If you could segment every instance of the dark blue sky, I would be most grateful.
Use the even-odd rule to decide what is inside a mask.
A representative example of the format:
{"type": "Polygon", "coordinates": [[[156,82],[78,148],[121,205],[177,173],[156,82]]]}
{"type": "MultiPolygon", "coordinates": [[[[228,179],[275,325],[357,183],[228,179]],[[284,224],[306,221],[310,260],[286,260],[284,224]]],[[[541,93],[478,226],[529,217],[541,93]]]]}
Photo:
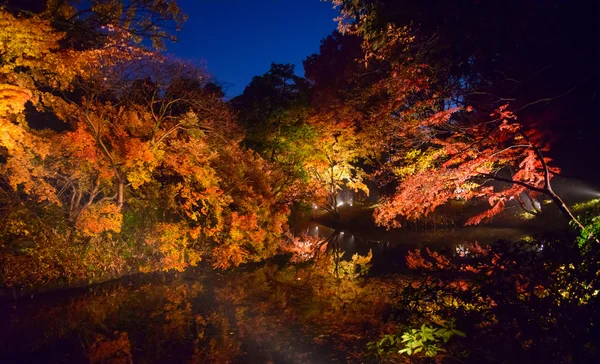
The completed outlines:
{"type": "Polygon", "coordinates": [[[180,58],[186,59],[206,66],[211,75],[224,84],[227,95],[231,97],[240,94],[253,76],[262,74],[269,70],[271,62],[296,64],[296,73],[303,76],[302,60],[319,50],[320,40],[324,38],[336,28],[336,24],[333,20],[337,15],[330,2],[324,2],[317,0],[181,0],[177,2],[188,15],[188,19],[179,35],[179,43],[167,45],[167,51],[180,58]]]}

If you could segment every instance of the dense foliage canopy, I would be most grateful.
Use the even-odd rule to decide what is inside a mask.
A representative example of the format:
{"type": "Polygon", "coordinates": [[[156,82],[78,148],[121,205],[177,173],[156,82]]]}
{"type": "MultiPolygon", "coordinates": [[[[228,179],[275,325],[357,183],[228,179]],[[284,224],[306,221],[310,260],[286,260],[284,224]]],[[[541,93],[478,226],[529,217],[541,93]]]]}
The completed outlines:
{"type": "MultiPolygon", "coordinates": [[[[347,326],[373,325],[366,335],[353,338],[380,360],[424,359],[510,360],[505,353],[518,347],[520,359],[543,358],[551,361],[571,349],[566,361],[587,361],[598,356],[597,327],[577,324],[597,316],[600,223],[597,200],[571,208],[552,187],[556,176],[580,173],[596,143],[574,143],[574,136],[596,130],[587,119],[598,116],[598,46],[584,41],[582,34],[598,34],[596,5],[573,5],[564,1],[451,1],[333,0],[340,12],[339,29],[322,41],[320,51],[304,60],[305,77],[299,76],[293,65],[273,63],[267,73],[255,76],[242,94],[228,101],[217,82],[197,66],[164,54],[161,50],[186,18],[174,0],[50,1],[10,2],[0,8],[0,286],[15,289],[39,289],[87,284],[137,272],[182,271],[206,261],[209,269],[225,269],[284,255],[290,259],[286,266],[260,265],[252,275],[237,277],[217,291],[217,301],[238,303],[252,294],[268,297],[261,309],[274,310],[267,301],[286,308],[289,300],[322,308],[321,314],[292,307],[286,314],[306,325],[317,325],[329,336],[351,337],[347,326]],[[447,204],[468,202],[466,225],[484,224],[514,206],[532,215],[541,215],[541,201],[551,203],[573,229],[568,234],[486,246],[471,242],[449,255],[428,249],[410,251],[405,265],[415,272],[402,278],[367,280],[372,254],[345,256],[336,240],[291,233],[290,225],[319,214],[330,214],[335,228],[343,224],[341,205],[357,202],[385,229],[403,228],[437,213],[447,204]],[[473,337],[479,352],[460,338],[473,337]],[[388,311],[385,324],[372,318],[388,311]],[[584,163],[560,164],[575,156],[584,163]],[[270,283],[284,287],[272,292],[270,283]],[[582,321],[573,324],[570,313],[582,321]]],[[[198,333],[209,325],[225,325],[226,318],[216,315],[196,318],[198,333]]],[[[216,350],[193,354],[207,360],[231,360],[216,350]]],[[[109,342],[128,352],[129,338],[123,333],[109,342]]],[[[181,304],[191,287],[183,287],[167,294],[181,304]]],[[[242,327],[252,331],[252,316],[236,315],[242,327]]],[[[104,335],[91,346],[92,357],[106,344],[104,335]]],[[[352,350],[352,359],[364,357],[352,350]]]]}

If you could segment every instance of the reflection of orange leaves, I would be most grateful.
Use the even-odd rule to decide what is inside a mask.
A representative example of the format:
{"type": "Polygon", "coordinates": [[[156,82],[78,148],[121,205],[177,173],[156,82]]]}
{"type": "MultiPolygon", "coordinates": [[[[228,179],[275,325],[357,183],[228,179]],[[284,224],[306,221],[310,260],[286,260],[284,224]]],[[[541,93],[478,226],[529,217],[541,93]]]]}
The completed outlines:
{"type": "MultiPolygon", "coordinates": [[[[88,354],[90,363],[93,364],[128,364],[133,363],[130,342],[127,333],[119,333],[116,339],[110,339],[102,335],[99,335],[96,340],[91,346],[88,354]]],[[[115,331],[115,337],[117,334],[115,331]]]]}
{"type": "Polygon", "coordinates": [[[516,275],[515,284],[515,289],[518,294],[522,294],[529,295],[528,289],[529,285],[528,279],[523,275],[522,274],[518,274],[516,275]]]}
{"type": "Polygon", "coordinates": [[[215,268],[226,269],[232,266],[237,266],[242,263],[248,254],[242,247],[236,244],[228,244],[226,245],[218,246],[213,249],[213,267],[215,268]]]}
{"type": "Polygon", "coordinates": [[[468,247],[470,252],[474,253],[472,254],[483,255],[487,255],[491,249],[491,247],[489,246],[482,247],[477,241],[473,244],[470,244],[468,247]]]}
{"type": "Polygon", "coordinates": [[[481,268],[477,268],[472,265],[465,265],[461,267],[461,271],[462,270],[466,272],[475,273],[479,273],[481,270],[481,268]]]}
{"type": "Polygon", "coordinates": [[[429,260],[425,259],[422,254],[421,251],[416,249],[407,253],[409,254],[405,257],[407,265],[410,269],[424,269],[426,270],[434,268],[439,269],[446,269],[450,267],[450,262],[449,258],[434,251],[432,251],[427,247],[426,250],[429,260]]]}
{"type": "Polygon", "coordinates": [[[426,248],[426,250],[430,257],[434,260],[437,269],[444,269],[449,267],[450,263],[449,258],[434,251],[432,251],[428,248],[426,248]]]}
{"type": "Polygon", "coordinates": [[[113,231],[117,233],[121,231],[122,219],[123,217],[120,211],[120,207],[113,203],[105,202],[84,207],[77,220],[76,225],[79,230],[86,236],[95,236],[106,231],[113,231]]]}
{"type": "Polygon", "coordinates": [[[406,260],[407,266],[411,269],[428,269],[432,268],[433,265],[429,262],[424,259],[422,255],[420,250],[412,250],[414,251],[409,251],[407,257],[406,255],[406,260]]]}
{"type": "Polygon", "coordinates": [[[448,284],[449,286],[450,287],[456,290],[461,291],[466,291],[469,289],[469,285],[466,281],[462,280],[458,280],[448,284]]]}

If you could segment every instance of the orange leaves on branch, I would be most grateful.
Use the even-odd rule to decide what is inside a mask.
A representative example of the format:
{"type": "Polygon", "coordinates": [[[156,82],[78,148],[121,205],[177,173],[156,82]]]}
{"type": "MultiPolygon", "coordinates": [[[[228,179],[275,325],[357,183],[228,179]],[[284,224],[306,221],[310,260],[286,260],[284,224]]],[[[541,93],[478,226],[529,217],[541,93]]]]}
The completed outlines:
{"type": "Polygon", "coordinates": [[[232,241],[237,243],[246,240],[250,243],[261,243],[265,237],[266,232],[260,229],[258,223],[258,217],[256,213],[253,213],[245,215],[241,215],[237,212],[233,212],[231,215],[231,225],[230,236],[232,241]]]}
{"type": "Polygon", "coordinates": [[[161,270],[166,271],[173,269],[178,271],[182,271],[189,266],[194,266],[201,261],[201,254],[194,246],[196,240],[189,234],[189,229],[185,224],[167,223],[160,223],[155,227],[154,231],[146,240],[147,244],[151,246],[156,246],[160,256],[157,268],[161,270]]]}
{"type": "Polygon", "coordinates": [[[135,190],[145,183],[151,181],[152,177],[152,173],[157,163],[154,155],[147,142],[144,142],[136,138],[130,138],[126,141],[125,148],[126,151],[124,167],[127,171],[127,179],[135,190]]]}
{"type": "MultiPolygon", "coordinates": [[[[432,133],[425,152],[417,151],[417,158],[393,159],[391,165],[398,161],[408,163],[392,169],[401,181],[395,195],[382,203],[375,213],[377,223],[389,228],[400,226],[399,216],[412,220],[428,214],[443,204],[453,199],[464,200],[483,197],[489,201],[490,208],[482,213],[469,219],[467,225],[479,224],[502,212],[509,201],[519,199],[521,194],[526,191],[539,191],[545,188],[544,166],[538,151],[547,150],[548,146],[541,134],[533,129],[525,131],[505,104],[493,115],[498,115],[500,119],[479,123],[451,122],[450,116],[458,110],[453,109],[435,115],[426,121],[431,126],[449,128],[454,131],[449,135],[432,133]],[[486,181],[495,179],[505,182],[506,186],[491,185],[486,181]]],[[[543,157],[546,164],[551,161],[548,157],[543,157]]]]}
{"type": "Polygon", "coordinates": [[[77,228],[86,236],[96,236],[104,232],[111,231],[118,233],[121,231],[122,219],[122,215],[120,209],[116,204],[108,202],[104,202],[84,207],[77,219],[76,224],[77,228]]]}
{"type": "Polygon", "coordinates": [[[31,84],[27,77],[16,70],[22,68],[28,68],[34,71],[32,75],[34,80],[43,81],[48,75],[45,71],[58,64],[59,58],[55,56],[55,51],[58,47],[58,42],[64,35],[54,31],[49,22],[43,20],[38,17],[27,18],[23,17],[16,17],[1,9],[0,10],[0,54],[2,61],[0,72],[11,81],[18,83],[22,86],[31,84]]]}
{"type": "Polygon", "coordinates": [[[5,118],[12,114],[18,114],[24,111],[26,103],[31,100],[33,95],[31,91],[25,88],[19,86],[7,84],[0,84],[0,118],[5,118]]]}
{"type": "Polygon", "coordinates": [[[287,243],[281,248],[285,252],[291,253],[292,257],[291,261],[295,263],[307,261],[315,257],[316,253],[323,252],[327,248],[327,244],[324,244],[324,241],[317,236],[311,236],[304,234],[300,236],[295,236],[289,233],[287,237],[287,243]]]}
{"type": "Polygon", "coordinates": [[[453,107],[455,108],[450,108],[436,113],[421,122],[420,125],[421,127],[426,126],[439,126],[444,124],[448,122],[453,115],[461,109],[458,107],[453,107]]]}
{"type": "MultiPolygon", "coordinates": [[[[93,29],[102,40],[76,49],[68,47],[74,43],[54,30],[49,22],[28,14],[17,18],[0,9],[0,151],[2,155],[0,167],[15,195],[35,208],[48,209],[63,219],[64,231],[77,230],[79,239],[93,237],[88,258],[92,265],[101,265],[99,256],[107,250],[123,256],[104,258],[108,261],[122,263],[103,266],[103,271],[119,271],[126,257],[136,257],[144,270],[168,269],[182,270],[201,261],[201,252],[214,252],[214,267],[223,268],[270,257],[278,251],[289,213],[289,204],[300,188],[289,184],[285,176],[257,154],[242,149],[234,115],[204,73],[189,65],[137,47],[128,28],[103,24],[93,29]],[[64,123],[60,125],[42,124],[54,129],[41,131],[30,127],[36,120],[26,120],[25,107],[29,102],[36,111],[64,123]],[[41,205],[40,200],[54,203],[41,205]]],[[[102,2],[91,13],[115,13],[102,2]]],[[[163,6],[163,1],[149,1],[144,6],[163,6]]],[[[68,14],[72,9],[61,6],[56,14],[68,14]]],[[[166,16],[172,10],[162,9],[160,15],[166,16]]],[[[78,266],[85,271],[83,258],[78,266]]]]}

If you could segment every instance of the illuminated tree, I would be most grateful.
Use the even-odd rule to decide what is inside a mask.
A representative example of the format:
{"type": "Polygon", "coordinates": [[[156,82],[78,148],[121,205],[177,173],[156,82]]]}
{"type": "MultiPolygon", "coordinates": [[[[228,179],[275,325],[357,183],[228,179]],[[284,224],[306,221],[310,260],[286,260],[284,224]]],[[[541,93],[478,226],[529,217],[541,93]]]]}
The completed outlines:
{"type": "MultiPolygon", "coordinates": [[[[333,1],[341,10],[340,31],[362,37],[366,61],[384,66],[380,71],[390,82],[385,93],[392,99],[408,100],[375,113],[378,121],[389,120],[387,124],[375,123],[384,135],[392,135],[396,140],[385,140],[391,161],[383,171],[394,180],[404,180],[396,195],[382,205],[376,214],[379,221],[387,226],[397,212],[403,211],[408,218],[415,218],[453,198],[483,197],[489,200],[492,209],[468,222],[476,223],[501,211],[508,200],[520,200],[526,193],[545,194],[554,202],[569,221],[573,221],[578,228],[582,226],[552,189],[551,179],[559,170],[548,165],[552,131],[564,130],[559,119],[581,121],[580,126],[589,125],[581,115],[594,115],[591,105],[579,101],[592,93],[589,63],[571,54],[589,53],[588,44],[576,42],[580,34],[598,31],[595,22],[581,20],[571,26],[568,32],[557,31],[547,19],[553,19],[557,22],[571,22],[567,15],[582,9],[563,3],[543,4],[517,1],[489,6],[469,1],[434,2],[425,8],[421,1],[348,1],[333,1]],[[486,178],[506,182],[509,186],[500,190],[484,183],[486,178]],[[542,22],[525,22],[518,20],[530,17],[529,13],[544,14],[542,22]],[[422,83],[418,88],[410,90],[411,79],[422,83]],[[410,68],[421,74],[420,80],[410,76],[410,68]],[[547,67],[547,59],[555,59],[553,67],[547,67]],[[413,118],[414,126],[406,125],[413,118]],[[407,81],[393,80],[399,76],[407,81]]],[[[568,155],[573,149],[570,145],[563,154],[568,155]]],[[[569,126],[567,134],[577,129],[569,126]]],[[[587,13],[594,13],[592,4],[587,13]]]]}
{"type": "Polygon", "coordinates": [[[573,221],[578,228],[584,229],[551,187],[551,179],[559,170],[548,165],[551,159],[543,154],[549,151],[549,136],[530,123],[522,124],[504,101],[497,99],[488,104],[476,103],[476,107],[466,105],[474,98],[465,96],[460,86],[468,83],[469,79],[454,84],[438,63],[426,64],[432,57],[432,45],[414,35],[417,31],[400,22],[377,23],[386,16],[378,12],[378,5],[371,6],[365,2],[338,2],[345,17],[340,18],[340,29],[349,34],[362,37],[364,54],[361,61],[365,67],[365,74],[374,73],[378,75],[360,88],[363,102],[351,104],[360,121],[363,140],[371,140],[377,152],[385,159],[376,175],[384,182],[395,181],[400,183],[394,196],[384,200],[375,213],[376,222],[389,228],[400,226],[399,216],[409,219],[416,219],[431,212],[441,205],[453,199],[486,198],[491,206],[489,210],[468,220],[467,224],[476,224],[501,212],[509,200],[519,201],[525,193],[544,194],[551,198],[569,221],[573,221]],[[490,179],[505,182],[510,186],[502,188],[489,183],[490,179]],[[491,120],[485,110],[492,106],[491,120]]]}
{"type": "Polygon", "coordinates": [[[164,40],[176,40],[176,32],[180,30],[187,17],[178,6],[176,0],[111,0],[107,1],[99,0],[84,1],[68,0],[36,0],[24,1],[7,0],[5,8],[13,14],[21,13],[34,14],[47,21],[58,31],[65,33],[66,37],[61,42],[63,46],[80,50],[97,48],[111,39],[104,30],[108,25],[129,35],[137,44],[145,40],[150,40],[155,48],[164,48],[164,40]]]}
{"type": "Polygon", "coordinates": [[[309,102],[311,90],[308,81],[294,74],[294,66],[273,63],[270,70],[263,75],[254,77],[242,94],[231,101],[232,105],[238,112],[238,120],[246,132],[243,143],[271,163],[281,173],[274,187],[275,194],[281,202],[298,202],[303,199],[309,194],[308,182],[308,176],[305,166],[306,162],[312,158],[316,141],[316,130],[307,121],[310,110],[309,102]]]}
{"type": "Polygon", "coordinates": [[[222,268],[267,258],[277,252],[287,219],[289,199],[281,198],[279,189],[286,184],[285,175],[254,153],[240,148],[242,134],[236,124],[234,114],[224,102],[218,88],[205,73],[192,66],[137,46],[132,32],[120,26],[107,25],[100,30],[102,41],[77,49],[67,46],[73,38],[57,31],[40,16],[14,16],[2,10],[0,14],[1,32],[0,116],[3,194],[2,208],[8,213],[0,224],[3,244],[27,236],[38,248],[30,252],[41,256],[39,261],[27,255],[2,255],[5,284],[36,283],[57,279],[63,274],[66,279],[86,279],[89,274],[119,274],[134,267],[142,271],[183,269],[208,258],[215,267],[222,268]]]}

